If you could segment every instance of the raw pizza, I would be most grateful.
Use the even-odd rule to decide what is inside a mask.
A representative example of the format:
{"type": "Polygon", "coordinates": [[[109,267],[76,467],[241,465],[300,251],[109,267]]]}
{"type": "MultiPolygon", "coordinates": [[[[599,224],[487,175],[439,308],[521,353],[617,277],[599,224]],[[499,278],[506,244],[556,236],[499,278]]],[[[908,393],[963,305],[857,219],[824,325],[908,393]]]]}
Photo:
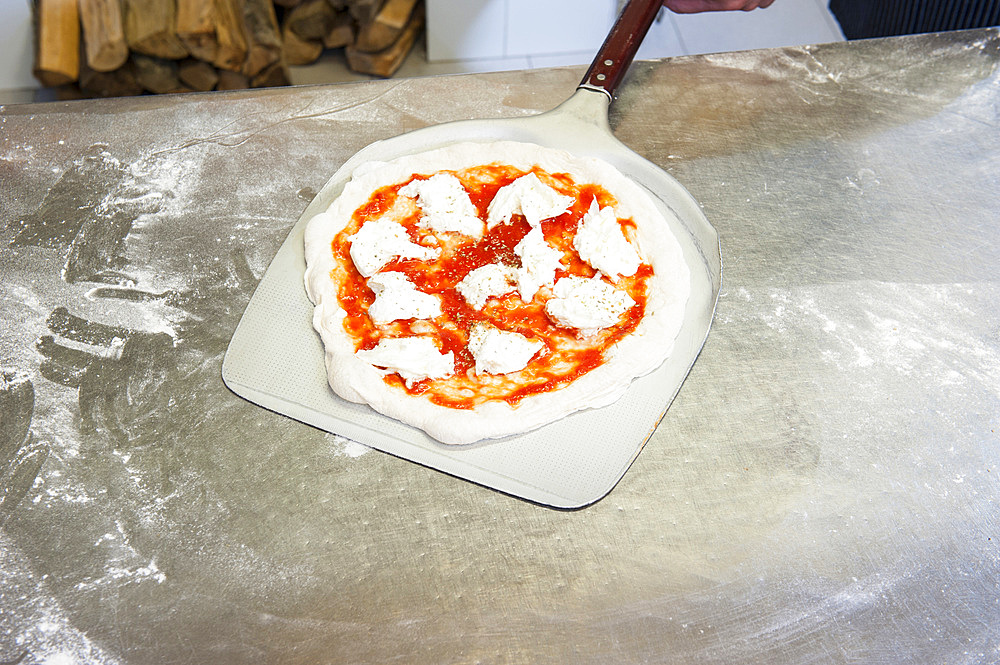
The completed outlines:
{"type": "Polygon", "coordinates": [[[634,379],[656,369],[670,353],[681,324],[689,290],[689,273],[670,227],[644,191],[605,162],[525,143],[497,142],[460,144],[358,169],[329,208],[311,219],[305,231],[306,289],[315,307],[313,323],[324,343],[329,384],[337,395],[421,429],[440,442],[458,444],[521,433],[560,419],[576,411],[604,406],[618,400],[634,379]]]}

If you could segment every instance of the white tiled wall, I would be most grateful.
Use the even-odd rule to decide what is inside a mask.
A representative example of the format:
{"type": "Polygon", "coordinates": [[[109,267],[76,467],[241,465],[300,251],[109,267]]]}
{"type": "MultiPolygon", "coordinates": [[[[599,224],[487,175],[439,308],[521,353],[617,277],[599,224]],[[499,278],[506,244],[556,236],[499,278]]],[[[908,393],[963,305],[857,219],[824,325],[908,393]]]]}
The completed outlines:
{"type": "Polygon", "coordinates": [[[427,0],[427,55],[430,62],[484,58],[492,59],[596,50],[616,17],[617,0],[427,0]]]}
{"type": "Polygon", "coordinates": [[[33,53],[31,15],[29,3],[22,0],[0,0],[0,89],[35,87],[37,83],[31,74],[33,53]]]}
{"type": "MultiPolygon", "coordinates": [[[[431,62],[490,60],[500,64],[508,60],[511,68],[587,63],[600,45],[614,20],[619,4],[618,0],[427,0],[427,60],[431,62]]],[[[682,15],[663,10],[644,41],[637,57],[647,58],[841,41],[843,36],[824,0],[776,0],[769,8],[748,12],[710,12],[682,15]]]]}
{"type": "Polygon", "coordinates": [[[427,53],[429,61],[501,58],[505,56],[506,4],[503,0],[469,0],[451,3],[447,0],[430,0],[427,4],[427,25],[435,28],[427,30],[427,53]]]}
{"type": "Polygon", "coordinates": [[[827,8],[825,0],[777,0],[767,9],[745,12],[717,12],[685,15],[671,14],[672,21],[676,26],[682,46],[687,54],[697,54],[714,52],[743,50],[842,41],[844,37],[835,19],[827,8]]]}
{"type": "Polygon", "coordinates": [[[508,55],[543,55],[596,49],[603,41],[615,18],[616,0],[518,0],[504,0],[507,10],[505,44],[508,55]]]}

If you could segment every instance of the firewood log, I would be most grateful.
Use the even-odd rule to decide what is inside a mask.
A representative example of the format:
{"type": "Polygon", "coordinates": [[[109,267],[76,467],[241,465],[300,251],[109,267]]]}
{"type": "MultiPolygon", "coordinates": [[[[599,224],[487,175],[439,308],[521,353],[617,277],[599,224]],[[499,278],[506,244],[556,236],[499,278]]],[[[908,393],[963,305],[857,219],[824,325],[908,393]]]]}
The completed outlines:
{"type": "Polygon", "coordinates": [[[272,0],[246,0],[244,7],[244,16],[248,45],[247,55],[242,71],[252,79],[273,64],[280,60],[282,48],[281,34],[272,0]]]}
{"type": "Polygon", "coordinates": [[[337,14],[323,39],[323,43],[326,48],[342,48],[353,44],[355,40],[355,25],[353,20],[347,11],[342,11],[337,14]]]}
{"type": "Polygon", "coordinates": [[[134,66],[137,82],[147,91],[159,94],[179,92],[186,88],[178,77],[178,66],[176,61],[162,58],[157,58],[139,53],[133,53],[130,58],[134,66]]]}
{"type": "Polygon", "coordinates": [[[78,85],[85,94],[91,97],[112,97],[138,95],[142,93],[143,89],[136,77],[133,64],[128,60],[121,68],[108,72],[100,72],[93,69],[87,64],[86,59],[82,58],[78,85]]]}
{"type": "Polygon", "coordinates": [[[316,61],[322,53],[323,47],[322,41],[316,40],[307,40],[300,37],[286,25],[282,30],[283,48],[283,58],[286,64],[292,66],[308,65],[316,61]]]}
{"type": "Polygon", "coordinates": [[[58,86],[77,81],[80,72],[79,56],[80,26],[77,0],[35,0],[34,7],[35,46],[33,74],[44,86],[58,86]]]}
{"type": "Polygon", "coordinates": [[[125,36],[130,50],[150,56],[172,59],[184,58],[189,52],[177,35],[176,28],[176,0],[124,0],[125,36]]]}
{"type": "Polygon", "coordinates": [[[108,72],[120,68],[128,58],[129,51],[125,38],[121,5],[119,0],[79,0],[80,17],[83,31],[86,59],[89,67],[95,71],[108,72]]]}
{"type": "Polygon", "coordinates": [[[178,77],[183,84],[197,91],[209,91],[215,88],[219,79],[219,75],[216,69],[210,64],[204,61],[192,58],[188,58],[180,62],[178,66],[178,77]]]}
{"type": "Polygon", "coordinates": [[[385,0],[351,0],[348,6],[348,8],[353,18],[362,26],[367,24],[374,20],[376,15],[378,14],[385,0]]]}
{"type": "Polygon", "coordinates": [[[248,88],[250,83],[248,77],[241,73],[229,70],[218,70],[218,82],[216,86],[216,90],[232,90],[248,88]]]}
{"type": "Polygon", "coordinates": [[[285,20],[285,26],[298,36],[307,40],[322,40],[332,25],[337,13],[326,0],[303,0],[305,1],[288,11],[285,20]]]}
{"type": "Polygon", "coordinates": [[[222,69],[237,71],[241,69],[247,56],[248,47],[245,26],[242,0],[213,0],[214,8],[217,49],[213,64],[222,69]]]}
{"type": "Polygon", "coordinates": [[[289,85],[290,82],[287,68],[283,62],[278,61],[272,64],[251,79],[251,87],[273,87],[289,85]]]}
{"type": "Polygon", "coordinates": [[[402,34],[415,10],[419,0],[387,0],[373,20],[363,25],[359,31],[354,45],[359,51],[372,52],[382,51],[393,45],[402,34]]]}
{"type": "Polygon", "coordinates": [[[214,24],[214,3],[207,0],[177,0],[176,30],[178,36],[193,57],[210,62],[215,60],[217,48],[216,34],[214,24]]]}
{"type": "MultiPolygon", "coordinates": [[[[363,37],[365,27],[360,31],[355,45],[346,47],[346,54],[349,67],[356,72],[389,78],[398,69],[411,49],[424,23],[424,7],[422,3],[417,3],[403,28],[389,45],[379,50],[374,49],[383,43],[385,34],[380,27],[374,36],[363,37]],[[373,50],[366,50],[366,45],[373,50]]],[[[413,0],[398,0],[400,6],[408,4],[413,0]]],[[[397,0],[387,0],[384,11],[392,4],[397,0]]],[[[384,27],[391,24],[388,20],[380,24],[384,27]]],[[[397,12],[400,7],[393,7],[390,12],[397,12]]]]}

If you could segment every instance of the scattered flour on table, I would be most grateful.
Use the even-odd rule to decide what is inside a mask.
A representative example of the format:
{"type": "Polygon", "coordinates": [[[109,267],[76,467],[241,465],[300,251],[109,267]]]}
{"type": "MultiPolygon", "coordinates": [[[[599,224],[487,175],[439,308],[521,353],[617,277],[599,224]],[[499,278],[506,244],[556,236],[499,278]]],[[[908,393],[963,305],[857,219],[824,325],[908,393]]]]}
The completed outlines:
{"type": "Polygon", "coordinates": [[[115,665],[121,661],[106,652],[73,625],[48,588],[47,575],[39,576],[31,572],[27,562],[20,554],[15,545],[0,533],[0,598],[4,611],[0,613],[0,629],[4,638],[0,645],[0,656],[20,665],[115,665]]]}
{"type": "Polygon", "coordinates": [[[371,451],[372,449],[362,444],[338,435],[328,434],[327,439],[332,439],[333,445],[332,449],[337,456],[345,456],[351,458],[357,458],[371,451]]]}
{"type": "Polygon", "coordinates": [[[976,383],[1000,395],[1000,353],[990,343],[983,322],[983,308],[988,300],[989,285],[945,284],[852,283],[754,292],[742,287],[732,295],[749,306],[745,315],[757,320],[791,345],[799,337],[809,346],[819,345],[819,359],[841,371],[860,370],[889,372],[907,377],[918,377],[944,387],[976,383]]]}

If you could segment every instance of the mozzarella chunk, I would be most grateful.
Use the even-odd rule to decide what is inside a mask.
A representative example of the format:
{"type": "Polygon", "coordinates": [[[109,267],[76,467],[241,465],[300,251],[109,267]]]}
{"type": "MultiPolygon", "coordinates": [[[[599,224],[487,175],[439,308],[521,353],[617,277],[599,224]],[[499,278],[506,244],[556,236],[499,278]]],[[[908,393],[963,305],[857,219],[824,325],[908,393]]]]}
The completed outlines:
{"type": "Polygon", "coordinates": [[[476,374],[504,374],[523,370],[530,361],[545,345],[539,341],[532,341],[517,332],[503,331],[489,324],[476,323],[470,331],[468,347],[476,362],[475,368],[476,374]]]}
{"type": "Polygon", "coordinates": [[[622,276],[630,276],[635,274],[641,262],[638,252],[625,237],[613,207],[600,208],[595,198],[579,225],[574,240],[574,247],[583,260],[615,282],[622,276]]]}
{"type": "Polygon", "coordinates": [[[373,349],[357,351],[354,356],[365,362],[397,374],[403,378],[408,388],[418,381],[429,378],[444,378],[454,374],[454,354],[450,352],[442,354],[438,349],[433,339],[429,337],[417,336],[415,337],[383,338],[373,349]]]}
{"type": "Polygon", "coordinates": [[[368,285],[377,296],[367,312],[373,322],[379,325],[402,319],[428,319],[436,317],[442,313],[441,302],[437,296],[419,291],[404,273],[392,271],[374,274],[368,281],[368,285]]]}
{"type": "Polygon", "coordinates": [[[540,225],[541,221],[555,217],[567,211],[572,203],[572,198],[561,194],[551,187],[542,183],[534,173],[529,173],[515,180],[497,191],[487,210],[487,228],[492,228],[498,224],[509,222],[514,213],[523,215],[531,226],[536,227],[540,225]]]}
{"type": "Polygon", "coordinates": [[[495,296],[502,296],[515,290],[517,269],[498,263],[486,265],[471,271],[455,286],[457,290],[474,309],[481,310],[489,298],[495,296]]]}
{"type": "Polygon", "coordinates": [[[561,267],[562,252],[548,244],[545,239],[540,227],[533,227],[514,248],[515,254],[521,258],[521,266],[518,270],[516,277],[518,289],[522,301],[529,302],[533,299],[539,288],[543,286],[550,286],[554,283],[556,270],[561,267]]]}
{"type": "Polygon", "coordinates": [[[401,195],[416,199],[422,213],[419,225],[437,233],[458,233],[478,240],[482,238],[485,232],[484,222],[479,218],[477,209],[471,201],[469,195],[458,178],[448,173],[438,173],[425,180],[414,180],[399,190],[401,195]]]}
{"type": "Polygon", "coordinates": [[[580,337],[589,337],[601,330],[617,323],[623,314],[636,303],[628,294],[606,282],[598,276],[590,279],[576,276],[568,276],[557,281],[554,286],[554,297],[546,301],[545,310],[548,316],[559,326],[578,329],[580,337]]]}
{"type": "Polygon", "coordinates": [[[347,239],[351,242],[350,255],[358,271],[365,277],[370,277],[376,273],[397,257],[427,260],[435,259],[440,253],[440,249],[424,247],[412,242],[402,224],[388,219],[379,219],[365,222],[358,231],[347,239]]]}

